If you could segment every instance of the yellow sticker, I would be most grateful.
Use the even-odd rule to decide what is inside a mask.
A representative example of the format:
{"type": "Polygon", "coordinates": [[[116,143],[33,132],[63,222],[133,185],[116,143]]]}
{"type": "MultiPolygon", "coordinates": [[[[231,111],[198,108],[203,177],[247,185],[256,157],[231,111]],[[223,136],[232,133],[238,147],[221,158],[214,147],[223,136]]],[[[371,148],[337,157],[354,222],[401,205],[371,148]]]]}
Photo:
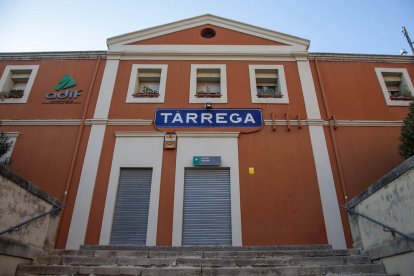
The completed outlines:
{"type": "Polygon", "coordinates": [[[252,175],[254,174],[254,167],[249,167],[249,174],[252,175]]]}

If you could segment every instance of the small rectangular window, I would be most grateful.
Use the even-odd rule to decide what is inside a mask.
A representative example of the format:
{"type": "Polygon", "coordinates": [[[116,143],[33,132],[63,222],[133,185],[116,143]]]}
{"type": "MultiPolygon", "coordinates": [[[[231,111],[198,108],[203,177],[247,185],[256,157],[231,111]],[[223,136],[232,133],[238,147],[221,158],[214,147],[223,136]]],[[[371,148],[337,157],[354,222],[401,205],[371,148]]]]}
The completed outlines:
{"type": "Polygon", "coordinates": [[[154,68],[152,69],[146,68],[148,69],[138,69],[138,76],[136,88],[133,94],[133,97],[158,97],[159,95],[160,84],[161,78],[161,69],[154,68]]]}
{"type": "Polygon", "coordinates": [[[253,103],[289,103],[284,72],[283,65],[249,65],[251,95],[253,103]]]}
{"type": "Polygon", "coordinates": [[[166,82],[167,70],[167,65],[159,65],[137,64],[132,65],[132,69],[126,102],[131,103],[160,103],[164,102],[166,82]]]}
{"type": "Polygon", "coordinates": [[[208,101],[214,103],[227,103],[226,72],[226,65],[216,64],[191,64],[190,89],[190,94],[189,98],[191,103],[204,103],[208,101]]]}
{"type": "Polygon", "coordinates": [[[281,92],[280,87],[278,75],[278,71],[275,69],[255,69],[257,97],[260,98],[282,98],[283,96],[281,92]]]}
{"type": "Polygon", "coordinates": [[[404,68],[375,68],[377,76],[378,77],[383,94],[388,105],[395,106],[404,106],[409,105],[409,101],[413,101],[414,91],[413,86],[407,70],[404,68]]]}
{"type": "Polygon", "coordinates": [[[2,77],[0,81],[0,103],[26,103],[34,81],[39,65],[29,65],[25,66],[19,65],[13,65],[11,66],[6,66],[5,70],[2,77]]]}
{"type": "Polygon", "coordinates": [[[211,69],[205,68],[201,69],[197,69],[197,84],[196,97],[201,98],[214,98],[221,97],[220,73],[220,69],[211,69]]]}

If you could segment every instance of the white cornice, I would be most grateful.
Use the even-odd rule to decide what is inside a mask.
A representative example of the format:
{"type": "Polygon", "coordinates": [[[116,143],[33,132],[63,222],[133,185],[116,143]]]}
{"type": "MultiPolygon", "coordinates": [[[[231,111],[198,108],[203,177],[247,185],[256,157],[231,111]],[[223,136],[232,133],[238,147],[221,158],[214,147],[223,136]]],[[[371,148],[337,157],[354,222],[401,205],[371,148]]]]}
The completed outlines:
{"type": "Polygon", "coordinates": [[[7,137],[12,138],[18,138],[20,134],[19,132],[0,132],[7,137]]]}
{"type": "Polygon", "coordinates": [[[315,59],[324,61],[355,62],[371,62],[392,63],[414,63],[414,56],[389,55],[364,54],[357,54],[335,53],[309,53],[308,58],[310,60],[315,60],[315,59]]]}
{"type": "MultiPolygon", "coordinates": [[[[350,127],[400,127],[404,124],[402,120],[389,121],[381,120],[335,120],[337,121],[318,119],[305,119],[300,121],[300,125],[304,126],[308,125],[315,126],[327,126],[330,124],[334,124],[335,126],[350,127]]],[[[0,125],[5,126],[74,126],[82,124],[80,119],[64,119],[60,120],[56,119],[47,119],[19,120],[5,119],[0,121],[0,125]]],[[[101,125],[124,126],[151,126],[154,121],[150,119],[85,119],[85,125],[101,125]]],[[[176,133],[181,137],[190,135],[191,136],[196,136],[200,134],[212,136],[222,135],[219,137],[230,137],[227,135],[232,135],[239,132],[180,132],[176,133]]],[[[293,126],[299,126],[299,120],[288,120],[282,120],[278,119],[273,121],[268,119],[264,120],[264,125],[269,126],[275,125],[276,126],[285,126],[289,124],[293,126]]]]}
{"type": "Polygon", "coordinates": [[[164,132],[115,132],[115,136],[118,137],[164,137],[166,133],[164,132]]]}
{"type": "Polygon", "coordinates": [[[107,51],[69,51],[67,52],[28,52],[0,53],[0,60],[53,60],[60,59],[69,60],[76,59],[74,60],[95,59],[106,59],[107,51]]]}
{"type": "Polygon", "coordinates": [[[88,119],[86,120],[85,121],[85,125],[125,125],[132,126],[130,125],[137,126],[147,126],[152,125],[152,120],[150,119],[88,119]]]}
{"type": "MultiPolygon", "coordinates": [[[[373,120],[335,120],[337,121],[329,120],[331,121],[314,119],[312,120],[310,119],[300,120],[300,124],[300,125],[305,126],[307,125],[312,126],[329,126],[329,123],[338,127],[396,127],[400,127],[403,125],[403,121],[385,121],[377,120],[379,121],[373,120]]],[[[266,119],[264,122],[266,126],[273,126],[271,125],[280,126],[284,126],[288,125],[288,120],[275,120],[274,121],[266,119]]],[[[293,126],[299,126],[299,120],[289,120],[289,124],[293,126]]]]}
{"type": "Polygon", "coordinates": [[[234,56],[247,55],[251,56],[260,55],[266,55],[270,56],[275,55],[285,55],[296,56],[300,55],[306,57],[307,53],[305,47],[301,46],[288,46],[266,45],[117,45],[108,50],[108,54],[115,55],[120,55],[124,56],[129,55],[131,56],[136,55],[149,55],[153,56],[166,55],[215,55],[234,56]]]}
{"type": "Polygon", "coordinates": [[[19,120],[15,120],[3,119],[5,120],[0,120],[0,124],[3,126],[18,126],[23,125],[32,126],[67,126],[80,125],[82,120],[78,119],[61,119],[63,120],[55,119],[41,119],[19,120]]]}
{"type": "Polygon", "coordinates": [[[176,132],[177,137],[202,138],[235,138],[239,137],[240,133],[241,132],[176,132]]]}
{"type": "Polygon", "coordinates": [[[139,41],[187,29],[207,24],[213,25],[224,28],[247,34],[282,43],[290,45],[299,45],[303,46],[307,49],[311,41],[305,39],[277,32],[259,27],[223,18],[208,14],[200,16],[175,22],[154,27],[113,37],[107,40],[107,44],[109,48],[117,45],[128,44],[139,41]]]}

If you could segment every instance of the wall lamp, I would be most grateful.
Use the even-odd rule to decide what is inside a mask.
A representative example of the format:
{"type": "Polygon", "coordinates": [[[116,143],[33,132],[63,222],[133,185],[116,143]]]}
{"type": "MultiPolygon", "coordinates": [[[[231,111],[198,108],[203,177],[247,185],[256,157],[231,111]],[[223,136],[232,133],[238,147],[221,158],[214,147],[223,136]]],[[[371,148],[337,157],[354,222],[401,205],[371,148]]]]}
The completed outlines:
{"type": "Polygon", "coordinates": [[[205,109],[212,109],[213,107],[213,106],[212,102],[206,102],[205,105],[205,109]]]}

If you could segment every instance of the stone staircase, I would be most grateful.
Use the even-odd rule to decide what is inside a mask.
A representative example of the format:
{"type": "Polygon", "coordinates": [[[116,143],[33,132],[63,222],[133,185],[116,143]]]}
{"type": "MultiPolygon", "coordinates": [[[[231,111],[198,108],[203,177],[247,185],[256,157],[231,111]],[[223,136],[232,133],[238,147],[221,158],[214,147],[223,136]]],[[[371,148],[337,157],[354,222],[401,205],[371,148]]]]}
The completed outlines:
{"type": "Polygon", "coordinates": [[[30,265],[20,265],[16,274],[20,276],[27,275],[174,275],[360,275],[387,275],[382,264],[372,264],[370,258],[358,249],[334,250],[329,245],[314,245],[310,246],[283,246],[261,247],[149,247],[127,246],[82,246],[80,250],[49,250],[46,255],[39,257],[30,265]]]}

